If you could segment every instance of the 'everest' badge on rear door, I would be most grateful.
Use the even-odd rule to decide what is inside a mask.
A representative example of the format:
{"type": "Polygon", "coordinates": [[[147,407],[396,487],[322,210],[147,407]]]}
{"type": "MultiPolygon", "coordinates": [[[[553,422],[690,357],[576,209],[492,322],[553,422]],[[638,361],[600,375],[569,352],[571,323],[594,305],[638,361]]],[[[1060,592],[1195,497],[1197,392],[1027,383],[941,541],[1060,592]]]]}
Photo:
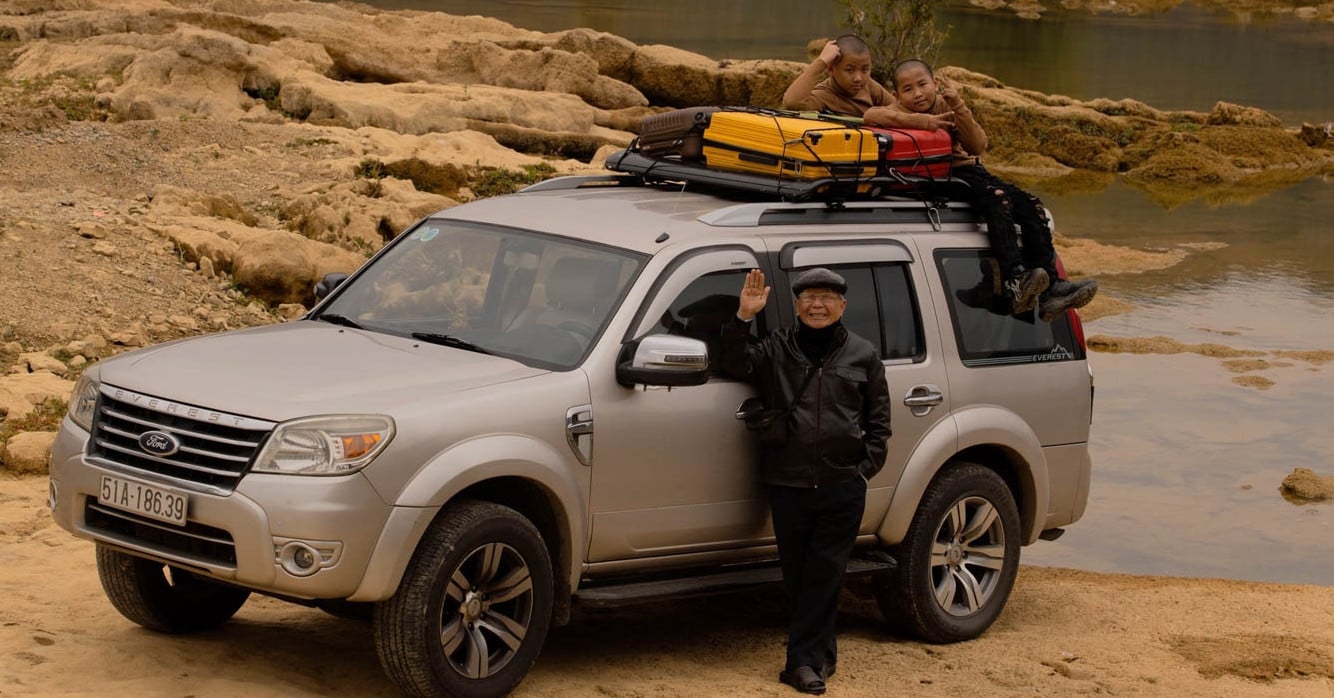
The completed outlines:
{"type": "Polygon", "coordinates": [[[164,431],[153,430],[141,434],[138,439],[139,446],[145,452],[155,456],[163,457],[175,454],[181,448],[181,441],[175,436],[164,431]]]}

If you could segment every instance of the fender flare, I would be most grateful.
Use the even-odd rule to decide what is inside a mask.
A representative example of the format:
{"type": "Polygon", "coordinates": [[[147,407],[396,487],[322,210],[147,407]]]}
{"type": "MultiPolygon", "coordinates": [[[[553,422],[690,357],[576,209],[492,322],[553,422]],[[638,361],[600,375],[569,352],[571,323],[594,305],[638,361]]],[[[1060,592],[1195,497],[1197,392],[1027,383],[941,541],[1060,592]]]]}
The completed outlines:
{"type": "MultiPolygon", "coordinates": [[[[1027,422],[1014,413],[995,405],[978,405],[955,412],[950,420],[943,420],[917,444],[893,493],[889,508],[877,531],[881,543],[892,545],[901,542],[905,537],[927,488],[940,469],[958,454],[974,447],[992,447],[1007,452],[1019,489],[1018,496],[1024,545],[1035,543],[1041,531],[1039,523],[1049,507],[1050,489],[1045,456],[1039,440],[1027,422]]],[[[989,467],[994,464],[980,463],[989,467]]]]}
{"type": "Polygon", "coordinates": [[[585,488],[577,476],[587,470],[544,442],[525,435],[505,433],[474,437],[454,444],[428,461],[402,490],[378,540],[361,583],[348,600],[355,601],[378,601],[393,596],[422,536],[444,506],[468,487],[489,480],[504,477],[520,478],[534,483],[548,493],[555,504],[556,523],[565,539],[560,546],[569,559],[569,569],[565,570],[571,590],[577,587],[587,543],[587,500],[585,488]]]}

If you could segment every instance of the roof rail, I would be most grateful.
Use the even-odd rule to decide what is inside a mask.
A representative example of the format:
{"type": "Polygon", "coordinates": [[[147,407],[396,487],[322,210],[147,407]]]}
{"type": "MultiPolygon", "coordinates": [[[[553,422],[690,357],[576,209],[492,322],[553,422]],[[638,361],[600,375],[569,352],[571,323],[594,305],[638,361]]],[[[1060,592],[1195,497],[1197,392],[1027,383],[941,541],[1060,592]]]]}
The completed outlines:
{"type": "Polygon", "coordinates": [[[837,206],[830,206],[824,203],[787,203],[771,202],[740,204],[718,209],[699,217],[699,221],[715,227],[752,227],[770,225],[809,225],[825,223],[915,223],[928,222],[934,225],[949,223],[976,224],[976,214],[969,204],[958,202],[937,203],[929,205],[917,200],[903,198],[857,201],[850,201],[837,206]]]}
{"type": "Polygon", "coordinates": [[[630,186],[639,186],[643,184],[643,179],[635,175],[617,174],[615,175],[572,175],[557,177],[541,181],[523,188],[518,193],[567,190],[587,188],[630,186]]]}

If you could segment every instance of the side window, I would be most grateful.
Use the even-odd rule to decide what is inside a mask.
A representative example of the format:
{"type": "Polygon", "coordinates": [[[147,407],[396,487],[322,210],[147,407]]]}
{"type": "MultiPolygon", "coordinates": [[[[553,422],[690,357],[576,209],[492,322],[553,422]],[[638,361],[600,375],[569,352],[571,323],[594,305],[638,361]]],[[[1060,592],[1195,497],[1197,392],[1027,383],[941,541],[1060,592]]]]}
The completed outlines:
{"type": "Polygon", "coordinates": [[[886,360],[921,360],[925,358],[925,344],[919,308],[907,263],[879,265],[875,266],[875,278],[883,331],[882,358],[886,360]]]}
{"type": "Polygon", "coordinates": [[[992,257],[979,250],[942,250],[936,252],[936,262],[945,285],[946,297],[949,304],[960,355],[965,366],[979,366],[1061,360],[1074,360],[1084,358],[1067,319],[1063,316],[1050,323],[1041,322],[1033,312],[1014,317],[1008,314],[998,278],[998,266],[992,257]]]}
{"type": "MultiPolygon", "coordinates": [[[[847,307],[842,323],[849,330],[875,344],[883,360],[921,360],[924,356],[924,343],[922,327],[908,268],[905,263],[886,262],[869,264],[833,265],[828,267],[842,275],[848,283],[847,307]]],[[[801,271],[792,269],[789,273],[789,281],[801,271]]]]}
{"type": "MultiPolygon", "coordinates": [[[[739,303],[739,294],[748,270],[730,270],[705,274],[690,282],[671,302],[656,324],[650,328],[648,334],[673,334],[702,340],[709,346],[710,372],[715,375],[720,373],[719,353],[721,344],[721,329],[728,320],[736,315],[739,303]]],[[[762,313],[751,324],[751,335],[756,338],[766,332],[766,313],[762,313]]]]}

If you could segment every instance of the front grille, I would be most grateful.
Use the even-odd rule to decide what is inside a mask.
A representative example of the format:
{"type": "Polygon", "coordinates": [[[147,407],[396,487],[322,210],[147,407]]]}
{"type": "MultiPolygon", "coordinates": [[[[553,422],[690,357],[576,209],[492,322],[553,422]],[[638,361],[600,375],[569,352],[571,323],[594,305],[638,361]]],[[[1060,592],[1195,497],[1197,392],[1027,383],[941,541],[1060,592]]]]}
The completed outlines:
{"type": "Polygon", "coordinates": [[[99,397],[88,455],[134,470],[190,483],[205,485],[225,493],[233,489],[274,427],[274,423],[224,413],[156,398],[106,386],[99,397]],[[178,438],[182,445],[174,454],[163,456],[150,454],[139,446],[139,436],[150,431],[166,432],[178,438]]]}
{"type": "Polygon", "coordinates": [[[117,510],[101,504],[93,497],[87,497],[85,507],[85,525],[90,531],[196,561],[234,568],[236,564],[235,546],[231,534],[225,530],[191,521],[182,527],[159,522],[127,512],[117,510]]]}

